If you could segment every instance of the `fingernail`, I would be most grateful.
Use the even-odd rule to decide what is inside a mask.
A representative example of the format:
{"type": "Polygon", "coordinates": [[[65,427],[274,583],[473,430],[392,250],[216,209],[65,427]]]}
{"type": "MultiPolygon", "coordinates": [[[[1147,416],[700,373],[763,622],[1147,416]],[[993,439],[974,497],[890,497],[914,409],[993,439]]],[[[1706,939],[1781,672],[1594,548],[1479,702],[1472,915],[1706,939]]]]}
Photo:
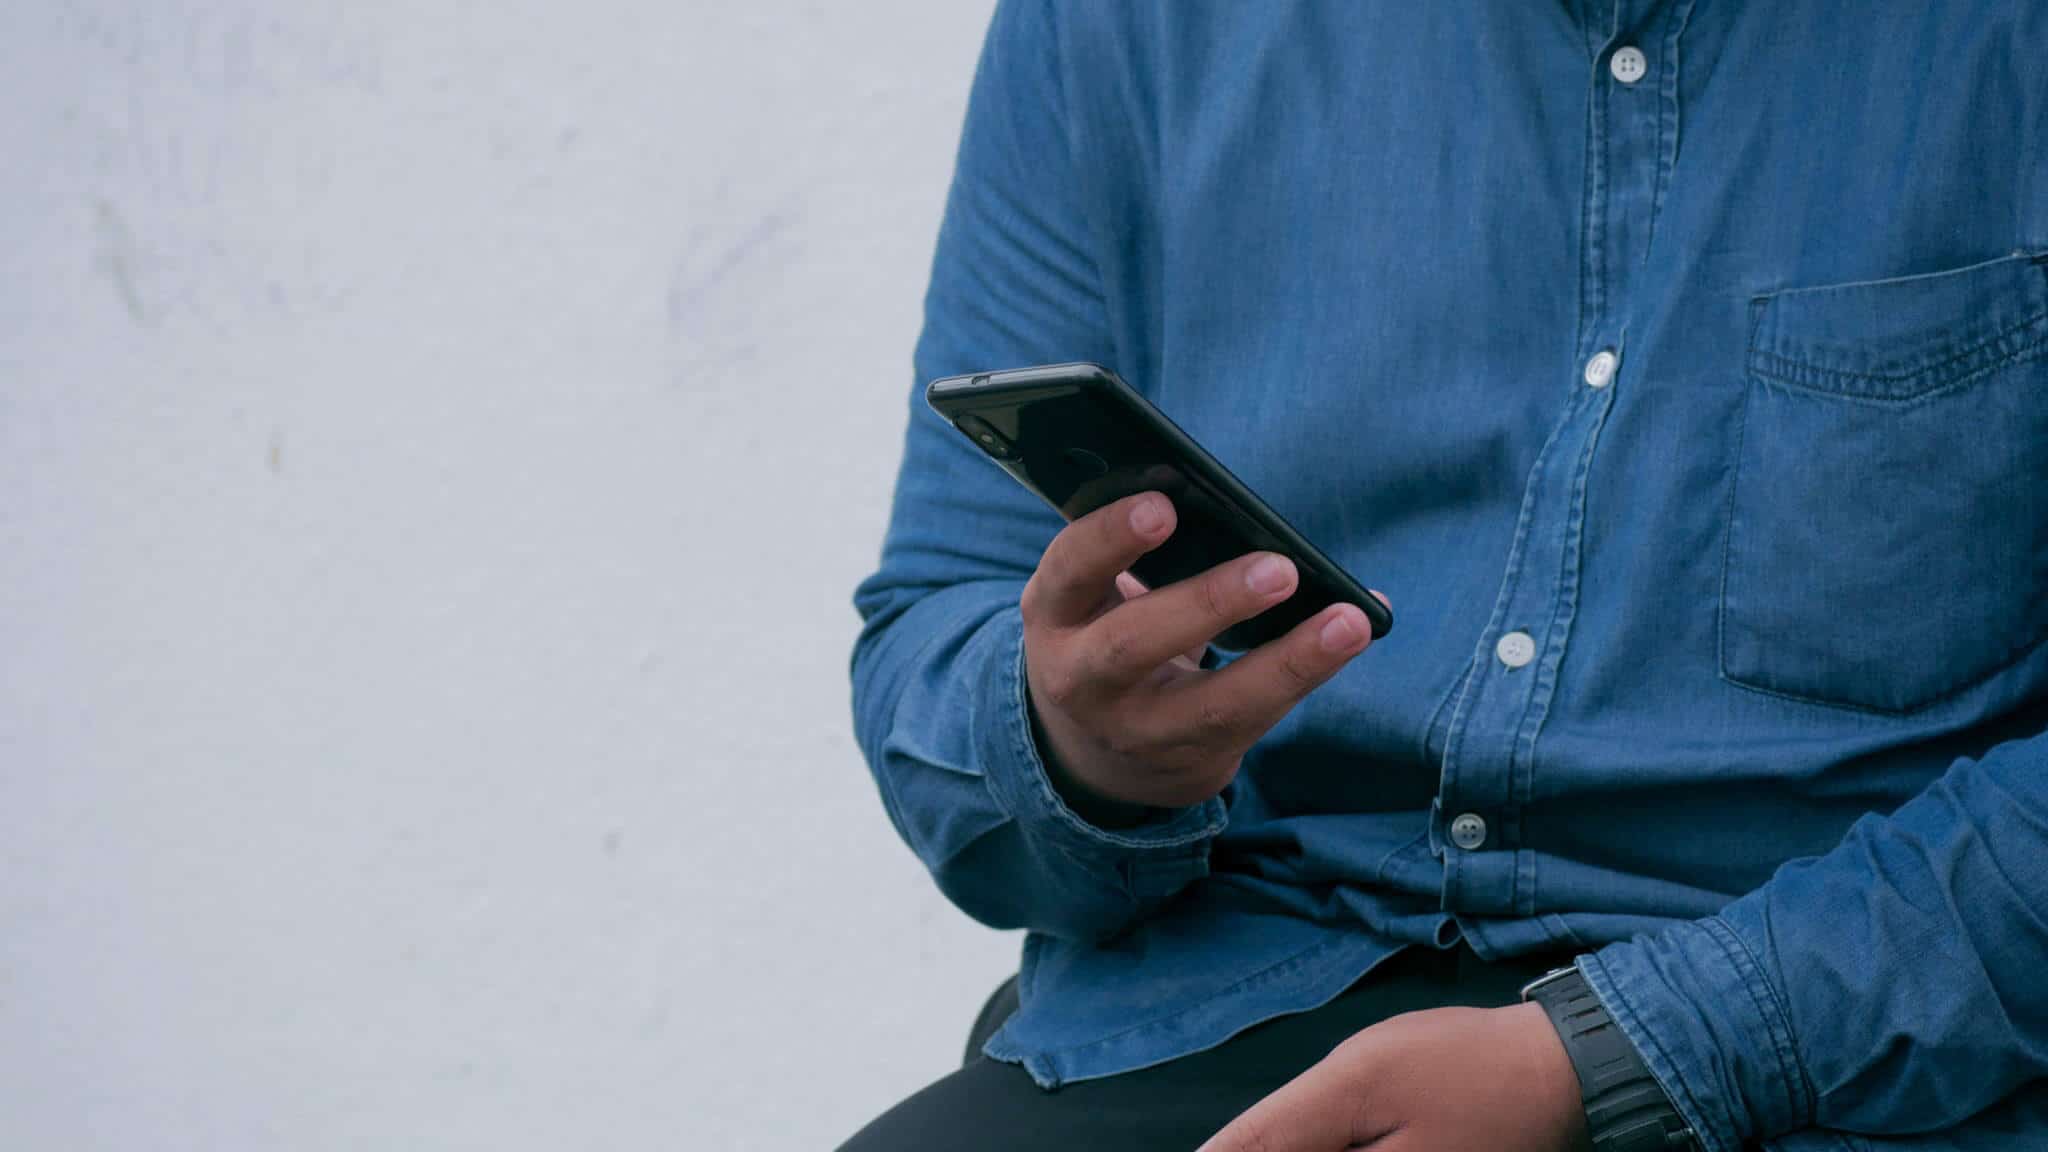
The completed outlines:
{"type": "Polygon", "coordinates": [[[1165,524],[1166,516],[1162,501],[1156,498],[1148,498],[1137,501],[1130,513],[1130,522],[1132,529],[1142,536],[1152,536],[1165,524]]]}
{"type": "Polygon", "coordinates": [[[1329,620],[1320,630],[1319,643],[1328,652],[1344,652],[1356,647],[1361,637],[1360,631],[1352,621],[1350,613],[1340,612],[1329,620]]]}
{"type": "Polygon", "coordinates": [[[1246,582],[1252,591],[1262,596],[1272,595],[1285,590],[1289,582],[1291,565],[1281,557],[1268,555],[1257,561],[1246,574],[1246,582]]]}

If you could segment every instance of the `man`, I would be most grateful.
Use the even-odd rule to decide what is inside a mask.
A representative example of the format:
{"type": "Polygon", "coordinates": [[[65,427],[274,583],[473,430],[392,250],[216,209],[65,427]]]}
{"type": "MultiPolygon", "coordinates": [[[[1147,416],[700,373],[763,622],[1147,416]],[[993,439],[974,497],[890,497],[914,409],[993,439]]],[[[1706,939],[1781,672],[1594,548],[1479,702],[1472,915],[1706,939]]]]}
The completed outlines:
{"type": "Polygon", "coordinates": [[[856,726],[891,819],[957,905],[992,925],[1028,928],[1017,999],[974,1061],[876,1120],[848,1149],[1556,1150],[1577,1148],[2048,1149],[2048,641],[2048,13],[2038,0],[1514,0],[1488,4],[1013,2],[999,8],[978,73],[930,287],[917,378],[1053,361],[1100,361],[1138,386],[1347,569],[1389,594],[1401,623],[1368,650],[1355,609],[1332,609],[1262,650],[1189,662],[1187,650],[1293,591],[1286,561],[1251,555],[1182,585],[1144,591],[1118,574],[1175,528],[1170,500],[1141,494],[1065,527],[916,401],[883,566],[858,592],[856,726]],[[1518,987],[1567,966],[1521,1002],[1518,987]]]}

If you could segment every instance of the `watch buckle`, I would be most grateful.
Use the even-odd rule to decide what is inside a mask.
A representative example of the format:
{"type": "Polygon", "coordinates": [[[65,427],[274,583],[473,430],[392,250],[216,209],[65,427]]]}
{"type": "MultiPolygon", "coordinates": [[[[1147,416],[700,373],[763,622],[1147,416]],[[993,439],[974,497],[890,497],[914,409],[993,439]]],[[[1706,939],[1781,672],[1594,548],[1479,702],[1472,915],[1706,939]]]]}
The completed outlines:
{"type": "Polygon", "coordinates": [[[1520,991],[1520,999],[1525,1002],[1540,988],[1577,973],[1577,966],[1565,966],[1550,971],[1524,985],[1520,991]]]}

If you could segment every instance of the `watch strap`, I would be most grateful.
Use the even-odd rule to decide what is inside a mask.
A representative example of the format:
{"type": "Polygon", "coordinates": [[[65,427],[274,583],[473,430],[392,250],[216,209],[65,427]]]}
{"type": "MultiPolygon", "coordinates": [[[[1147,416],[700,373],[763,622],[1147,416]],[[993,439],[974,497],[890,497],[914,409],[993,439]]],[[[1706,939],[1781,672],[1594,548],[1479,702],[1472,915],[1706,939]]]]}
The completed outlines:
{"type": "Polygon", "coordinates": [[[1691,1152],[1699,1148],[1693,1132],[1576,967],[1556,970],[1523,989],[1523,998],[1541,1005],[1557,1030],[1580,1083],[1590,1145],[1597,1152],[1691,1152]]]}

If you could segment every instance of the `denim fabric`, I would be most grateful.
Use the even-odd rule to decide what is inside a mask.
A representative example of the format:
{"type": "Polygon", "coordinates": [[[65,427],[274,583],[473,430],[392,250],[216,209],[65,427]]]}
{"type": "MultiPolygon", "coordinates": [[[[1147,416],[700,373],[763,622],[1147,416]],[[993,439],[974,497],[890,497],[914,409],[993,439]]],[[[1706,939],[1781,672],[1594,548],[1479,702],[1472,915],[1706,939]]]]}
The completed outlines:
{"type": "Polygon", "coordinates": [[[1118,832],[1090,826],[1050,786],[1028,722],[1017,594],[1060,522],[912,398],[906,452],[880,570],[858,590],[855,726],[891,819],[952,900],[989,924],[1027,927],[1018,1012],[987,1046],[1049,1086],[1144,1066],[1213,1045],[1258,1020],[1324,1003],[1398,948],[1467,942],[1488,958],[1567,948],[1713,1151],[1783,1137],[1786,1149],[2048,1148],[2048,685],[2048,5],[2035,0],[1016,3],[1000,6],[976,80],[932,277],[914,378],[1073,359],[1108,364],[1154,400],[1327,552],[1396,605],[1399,627],[1268,735],[1222,798],[1118,832]],[[1484,819],[1485,840],[1460,849],[1448,830],[1465,813],[1484,819]],[[1512,667],[1495,653],[1506,634],[1526,634],[1535,658],[1512,667]],[[1609,69],[1624,45],[1646,60],[1633,83],[1609,69]],[[1583,367],[1605,349],[1619,368],[1596,388],[1583,367]]]}

